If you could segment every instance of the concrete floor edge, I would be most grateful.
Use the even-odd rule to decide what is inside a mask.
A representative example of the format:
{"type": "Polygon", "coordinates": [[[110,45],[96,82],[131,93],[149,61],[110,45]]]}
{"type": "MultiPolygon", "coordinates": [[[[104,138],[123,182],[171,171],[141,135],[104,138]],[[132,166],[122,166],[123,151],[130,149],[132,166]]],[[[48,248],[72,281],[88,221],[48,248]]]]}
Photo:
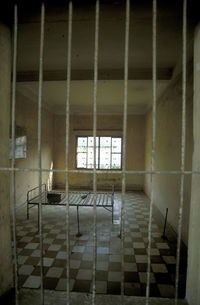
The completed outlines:
{"type": "MultiPolygon", "coordinates": [[[[39,304],[40,302],[41,293],[40,290],[22,288],[19,295],[20,305],[32,305],[39,304]]],[[[66,304],[66,293],[64,292],[49,290],[44,290],[44,305],[62,305],[66,304]]],[[[118,305],[122,304],[122,300],[121,296],[117,295],[96,295],[96,305],[118,305]]],[[[92,294],[82,293],[71,292],[70,295],[71,304],[76,305],[87,305],[91,304],[91,300],[92,294]]],[[[146,298],[144,297],[124,296],[124,305],[146,305],[146,298]]],[[[174,299],[160,298],[149,298],[149,305],[174,305],[174,299]]],[[[178,300],[178,305],[189,305],[185,300],[178,300]]]]}

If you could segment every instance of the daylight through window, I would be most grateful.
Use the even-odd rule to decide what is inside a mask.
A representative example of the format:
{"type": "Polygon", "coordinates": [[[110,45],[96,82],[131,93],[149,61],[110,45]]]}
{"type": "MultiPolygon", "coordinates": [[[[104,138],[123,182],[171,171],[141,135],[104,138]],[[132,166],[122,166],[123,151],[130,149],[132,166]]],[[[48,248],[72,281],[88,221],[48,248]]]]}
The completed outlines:
{"type": "MultiPolygon", "coordinates": [[[[26,158],[27,148],[27,140],[26,136],[20,136],[22,137],[17,137],[15,140],[15,154],[14,158],[17,159],[22,158],[26,158]]],[[[10,139],[9,142],[9,159],[12,159],[12,139],[10,139]]]]}
{"type": "MultiPolygon", "coordinates": [[[[96,139],[96,169],[121,169],[121,162],[122,156],[121,152],[122,148],[122,137],[102,136],[97,136],[96,139]]],[[[77,155],[76,162],[77,168],[85,168],[89,169],[94,168],[94,138],[91,136],[78,136],[77,139],[77,152],[76,150],[77,155]]]]}

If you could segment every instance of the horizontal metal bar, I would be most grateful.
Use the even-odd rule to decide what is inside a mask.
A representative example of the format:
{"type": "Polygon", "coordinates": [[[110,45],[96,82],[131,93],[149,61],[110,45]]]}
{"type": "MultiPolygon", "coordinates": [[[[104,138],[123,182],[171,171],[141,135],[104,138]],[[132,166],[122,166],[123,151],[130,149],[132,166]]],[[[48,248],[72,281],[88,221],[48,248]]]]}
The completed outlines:
{"type": "MultiPolygon", "coordinates": [[[[20,171],[29,172],[27,171],[34,172],[40,172],[38,171],[45,172],[67,173],[66,172],[72,173],[76,173],[93,174],[93,170],[77,170],[57,169],[29,168],[14,168],[0,167],[0,171],[20,171]]],[[[152,170],[143,171],[131,170],[127,170],[126,169],[125,174],[131,175],[129,174],[141,175],[145,174],[166,175],[191,175],[195,174],[196,175],[200,175],[200,171],[180,171],[182,170],[174,171],[162,171],[156,170],[150,171],[152,170]]],[[[122,170],[99,170],[98,169],[97,174],[122,174],[122,170]]]]}

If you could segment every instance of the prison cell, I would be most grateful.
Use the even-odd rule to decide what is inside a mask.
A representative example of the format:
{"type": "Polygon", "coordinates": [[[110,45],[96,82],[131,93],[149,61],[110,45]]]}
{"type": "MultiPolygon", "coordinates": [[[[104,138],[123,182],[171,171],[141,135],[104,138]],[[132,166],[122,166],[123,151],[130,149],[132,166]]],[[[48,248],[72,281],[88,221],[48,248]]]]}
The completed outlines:
{"type": "MultiPolygon", "coordinates": [[[[44,279],[43,252],[43,220],[42,197],[42,176],[43,172],[61,173],[65,175],[66,217],[66,289],[66,304],[71,304],[70,279],[70,219],[69,208],[70,204],[69,195],[69,173],[75,173],[86,174],[90,173],[92,176],[92,185],[94,197],[93,204],[93,253],[92,276],[92,287],[90,297],[90,304],[97,304],[96,293],[97,247],[97,175],[105,175],[105,170],[97,170],[96,163],[97,117],[98,112],[97,105],[99,53],[100,49],[99,42],[99,32],[101,25],[101,2],[97,0],[95,6],[94,50],[93,79],[93,123],[92,134],[94,143],[93,152],[93,169],[70,169],[69,164],[70,153],[69,151],[70,125],[71,71],[73,32],[73,3],[69,1],[68,12],[68,32],[66,53],[67,61],[66,97],[65,110],[65,168],[59,169],[53,168],[49,169],[43,168],[41,149],[43,93],[45,32],[44,30],[45,22],[45,5],[41,4],[41,16],[39,64],[38,99],[37,134],[37,153],[38,159],[37,168],[17,168],[15,165],[15,118],[16,96],[16,79],[17,73],[16,68],[17,60],[18,40],[18,8],[16,4],[14,8],[13,52],[12,83],[12,115],[11,119],[12,143],[12,158],[10,167],[0,167],[1,172],[11,172],[11,192],[10,196],[12,205],[12,223],[13,233],[15,292],[15,303],[20,305],[19,298],[19,288],[17,254],[16,223],[16,172],[34,172],[38,173],[39,198],[39,228],[40,252],[41,304],[45,304],[45,299],[43,283],[44,279]]],[[[152,0],[152,131],[150,170],[130,170],[126,168],[127,144],[128,89],[129,71],[129,49],[130,27],[130,0],[126,0],[125,9],[124,58],[123,113],[123,124],[122,169],[116,170],[109,170],[109,174],[117,175],[121,175],[121,214],[120,229],[121,251],[121,304],[125,304],[124,285],[124,254],[125,227],[126,181],[128,175],[149,175],[151,180],[150,204],[149,209],[147,262],[145,304],[150,304],[150,293],[151,289],[150,285],[151,265],[152,231],[153,204],[154,200],[155,180],[156,175],[178,175],[180,179],[178,223],[178,227],[176,260],[176,272],[174,304],[178,304],[179,274],[182,222],[184,195],[184,188],[185,176],[199,175],[199,171],[194,168],[194,170],[185,170],[186,138],[186,118],[187,48],[187,1],[183,0],[182,15],[182,99],[181,134],[180,170],[157,170],[155,164],[156,155],[157,109],[157,15],[157,0],[152,0]]]]}

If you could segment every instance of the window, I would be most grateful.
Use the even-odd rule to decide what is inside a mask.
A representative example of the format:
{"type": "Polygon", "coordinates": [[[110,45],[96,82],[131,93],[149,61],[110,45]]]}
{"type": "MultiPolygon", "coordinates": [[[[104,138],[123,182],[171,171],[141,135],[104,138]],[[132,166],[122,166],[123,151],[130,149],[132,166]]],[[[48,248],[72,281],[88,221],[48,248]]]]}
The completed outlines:
{"type": "MultiPolygon", "coordinates": [[[[122,149],[122,137],[101,136],[96,138],[96,169],[121,169],[121,161],[122,157],[121,153],[122,149]]],[[[76,151],[77,155],[76,162],[77,168],[85,168],[89,169],[94,168],[94,138],[91,136],[77,136],[77,149],[76,151]]]]}
{"type": "MultiPolygon", "coordinates": [[[[23,137],[17,137],[15,140],[15,159],[22,158],[26,158],[26,147],[27,141],[26,136],[21,136],[23,137]]],[[[12,159],[12,139],[10,139],[9,144],[9,159],[12,159]]]]}

